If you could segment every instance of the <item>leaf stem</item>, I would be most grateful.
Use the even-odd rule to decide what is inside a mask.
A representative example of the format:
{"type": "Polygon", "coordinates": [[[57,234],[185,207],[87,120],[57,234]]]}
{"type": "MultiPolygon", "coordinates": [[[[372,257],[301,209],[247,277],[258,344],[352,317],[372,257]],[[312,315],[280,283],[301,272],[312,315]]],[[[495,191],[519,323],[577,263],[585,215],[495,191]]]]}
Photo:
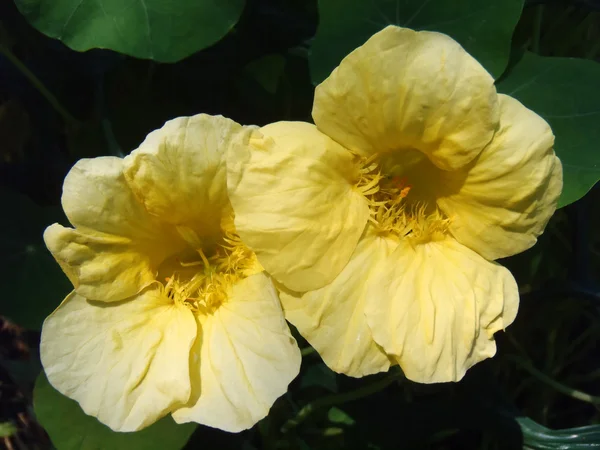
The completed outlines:
{"type": "Polygon", "coordinates": [[[544,373],[535,368],[535,367],[521,358],[514,356],[507,356],[512,360],[539,380],[547,384],[556,390],[575,399],[589,403],[597,406],[600,405],[600,397],[591,395],[581,391],[574,389],[556,381],[544,373]]]}
{"type": "Polygon", "coordinates": [[[393,373],[370,384],[349,392],[337,394],[321,398],[309,403],[302,408],[295,417],[287,421],[281,428],[281,433],[286,433],[296,427],[310,416],[316,410],[346,403],[362,398],[382,390],[394,382],[402,378],[401,374],[397,373],[393,373]]]}
{"type": "Polygon", "coordinates": [[[63,118],[68,125],[75,125],[79,123],[79,121],[73,117],[59,101],[33,73],[25,66],[21,60],[12,53],[9,49],[2,45],[0,45],[0,53],[4,55],[29,81],[63,118]]]}

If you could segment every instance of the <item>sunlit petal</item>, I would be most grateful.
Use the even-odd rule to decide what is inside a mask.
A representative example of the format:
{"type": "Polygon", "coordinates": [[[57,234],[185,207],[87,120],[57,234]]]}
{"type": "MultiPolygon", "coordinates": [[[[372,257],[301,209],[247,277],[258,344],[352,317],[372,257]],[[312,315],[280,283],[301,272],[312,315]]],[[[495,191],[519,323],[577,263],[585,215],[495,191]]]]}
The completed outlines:
{"type": "Polygon", "coordinates": [[[191,390],[189,366],[189,354],[196,335],[196,325],[192,313],[184,306],[175,304],[155,289],[151,289],[128,301],[108,304],[88,301],[76,293],[70,294],[54,313],[46,319],[42,331],[40,351],[42,363],[49,381],[60,392],[78,402],[86,414],[93,416],[116,431],[135,431],[153,423],[179,405],[188,401],[191,390]]]}
{"type": "Polygon", "coordinates": [[[389,151],[418,150],[424,153],[439,167],[446,170],[459,168],[473,159],[492,138],[498,119],[497,96],[492,76],[454,40],[443,34],[389,26],[369,39],[366,43],[349,54],[325,81],[316,88],[313,112],[314,121],[320,130],[344,146],[367,155],[389,151]]]}
{"type": "Polygon", "coordinates": [[[511,324],[517,313],[519,296],[516,283],[508,270],[501,266],[488,261],[450,237],[442,240],[412,246],[408,240],[402,240],[389,258],[385,267],[378,276],[371,279],[366,308],[366,316],[374,337],[387,353],[396,357],[407,378],[416,382],[429,383],[455,381],[460,380],[471,366],[494,355],[496,350],[493,334],[511,324]]]}
{"type": "Polygon", "coordinates": [[[473,163],[464,169],[453,172],[443,173],[439,185],[443,186],[438,204],[452,220],[450,230],[457,240],[491,260],[508,256],[521,252],[533,246],[555,210],[562,188],[562,165],[553,150],[554,137],[548,124],[540,117],[509,96],[500,95],[501,116],[499,129],[494,138],[473,163]]]}
{"type": "Polygon", "coordinates": [[[119,301],[137,293],[153,280],[158,264],[168,256],[181,250],[184,243],[172,227],[168,227],[146,211],[143,205],[135,197],[123,177],[123,160],[114,156],[79,160],[66,177],[63,188],[62,204],[68,218],[76,229],[66,228],[56,224],[49,227],[44,234],[45,243],[74,285],[78,293],[89,299],[107,301],[119,301]]]}
{"type": "Polygon", "coordinates": [[[251,427],[267,415],[275,400],[286,392],[288,385],[298,375],[301,359],[300,352],[286,324],[277,295],[269,278],[262,273],[250,276],[233,286],[229,299],[211,315],[199,316],[200,334],[191,356],[192,371],[191,375],[194,388],[190,405],[176,411],[173,416],[178,423],[193,421],[228,431],[237,432],[251,427]]]}
{"type": "Polygon", "coordinates": [[[262,128],[243,143],[233,147],[228,159],[228,188],[235,215],[235,226],[242,239],[256,254],[263,267],[276,279],[292,290],[303,291],[320,288],[334,279],[348,261],[368,220],[369,212],[365,198],[354,188],[358,175],[353,155],[317,130],[314,125],[298,122],[279,122],[262,128]]]}
{"type": "Polygon", "coordinates": [[[180,117],[169,121],[161,128],[150,133],[142,144],[124,159],[125,175],[130,186],[147,210],[171,224],[191,227],[200,235],[215,235],[219,233],[220,221],[223,211],[228,208],[226,181],[226,152],[232,141],[242,130],[242,126],[225,117],[201,114],[190,117],[180,117]]]}
{"type": "Polygon", "coordinates": [[[382,349],[373,339],[365,314],[365,309],[369,280],[382,269],[382,264],[397,245],[396,241],[378,236],[371,231],[361,238],[349,262],[333,282],[320,289],[301,294],[281,290],[280,295],[286,317],[319,353],[325,363],[334,371],[355,377],[359,377],[387,370],[390,366],[390,360],[382,349]]]}

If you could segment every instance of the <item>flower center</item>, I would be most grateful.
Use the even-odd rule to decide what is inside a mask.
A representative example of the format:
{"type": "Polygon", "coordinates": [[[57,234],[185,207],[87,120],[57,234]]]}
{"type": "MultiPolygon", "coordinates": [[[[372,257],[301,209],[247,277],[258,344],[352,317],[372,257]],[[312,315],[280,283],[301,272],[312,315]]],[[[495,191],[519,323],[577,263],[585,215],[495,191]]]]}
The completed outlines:
{"type": "Polygon", "coordinates": [[[367,158],[358,156],[359,175],[356,187],[365,197],[369,205],[371,214],[369,220],[378,232],[385,235],[409,239],[414,243],[424,242],[440,239],[447,233],[450,221],[436,206],[434,193],[437,170],[420,151],[405,150],[407,151],[384,154],[377,154],[367,158]]]}
{"type": "Polygon", "coordinates": [[[220,241],[209,245],[201,240],[192,229],[185,227],[178,227],[179,233],[190,246],[187,250],[172,257],[163,263],[159,269],[159,280],[165,280],[161,284],[161,288],[164,294],[175,302],[185,305],[193,311],[202,314],[211,314],[222,304],[227,300],[232,286],[238,281],[262,270],[254,253],[243,244],[231,225],[223,228],[223,235],[220,241]]]}

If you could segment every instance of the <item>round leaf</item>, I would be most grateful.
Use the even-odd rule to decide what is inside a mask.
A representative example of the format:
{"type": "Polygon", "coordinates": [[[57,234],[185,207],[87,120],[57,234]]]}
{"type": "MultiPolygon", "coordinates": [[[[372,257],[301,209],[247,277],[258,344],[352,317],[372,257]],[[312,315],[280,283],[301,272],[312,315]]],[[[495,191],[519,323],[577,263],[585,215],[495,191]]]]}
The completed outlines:
{"type": "Polygon", "coordinates": [[[129,1],[117,0],[15,0],[20,11],[34,27],[48,36],[59,39],[74,50],[83,51],[93,48],[106,48],[140,58],[151,59],[162,62],[174,62],[184,58],[197,51],[215,43],[231,30],[238,20],[244,7],[244,0],[133,0],[129,1]]]}
{"type": "Polygon", "coordinates": [[[530,53],[525,53],[521,60],[514,65],[498,84],[498,91],[514,97],[548,121],[556,137],[555,150],[563,164],[564,186],[558,206],[564,206],[577,200],[587,193],[600,178],[600,91],[597,84],[600,79],[600,64],[594,61],[569,58],[543,57],[530,53]]]}
{"type": "Polygon", "coordinates": [[[45,246],[42,235],[45,228],[53,222],[67,222],[59,207],[40,207],[24,195],[0,189],[0,201],[6,213],[0,222],[0,252],[3,256],[0,260],[0,282],[4,291],[0,309],[0,314],[20,325],[32,329],[40,329],[43,321],[60,303],[72,288],[70,283],[45,246]]]}
{"type": "Polygon", "coordinates": [[[86,415],[76,402],[62,395],[50,385],[44,373],[40,373],[34,389],[34,408],[37,419],[48,433],[55,447],[59,450],[132,450],[142,449],[147,450],[179,450],[184,446],[195,429],[197,425],[192,423],[178,426],[171,417],[165,417],[149,427],[134,433],[119,433],[113,431],[93,417],[86,415]]]}
{"type": "Polygon", "coordinates": [[[391,24],[422,30],[438,31],[449,35],[455,39],[496,78],[502,74],[508,62],[513,31],[520,17],[523,4],[523,0],[487,0],[483,2],[479,0],[319,0],[320,23],[312,47],[309,59],[312,81],[317,84],[324,80],[346,55],[363,43],[372,35],[391,24]]]}

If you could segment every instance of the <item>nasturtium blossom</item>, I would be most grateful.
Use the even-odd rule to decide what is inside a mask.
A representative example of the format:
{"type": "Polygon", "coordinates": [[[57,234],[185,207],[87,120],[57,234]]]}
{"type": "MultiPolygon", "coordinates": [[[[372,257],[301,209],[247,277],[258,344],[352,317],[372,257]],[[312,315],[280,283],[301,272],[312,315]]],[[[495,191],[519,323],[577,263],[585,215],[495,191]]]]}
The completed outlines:
{"type": "Polygon", "coordinates": [[[45,242],[76,288],[43,324],[40,356],[49,381],[60,392],[80,403],[83,410],[116,431],[135,431],[149,425],[170,412],[177,423],[192,421],[229,431],[239,431],[250,427],[263,418],[300,369],[300,352],[287,327],[276,290],[251,250],[240,240],[233,225],[233,213],[227,196],[225,158],[228,145],[248,131],[227,118],[202,115],[171,120],[148,136],[141,146],[125,158],[107,157],[79,160],[64,182],[62,205],[74,229],[52,224],[45,232],[45,242]]]}
{"type": "Polygon", "coordinates": [[[517,286],[509,271],[493,261],[531,248],[555,210],[562,186],[562,165],[553,150],[554,137],[547,123],[512,97],[497,94],[491,75],[447,35],[388,26],[346,57],[314,93],[313,124],[288,122],[272,123],[246,136],[244,145],[235,145],[228,158],[228,187],[238,233],[264,267],[278,281],[285,314],[333,370],[357,377],[386,370],[398,363],[410,380],[426,383],[456,381],[474,364],[495,354],[494,333],[514,322],[519,300],[517,286]]]}

